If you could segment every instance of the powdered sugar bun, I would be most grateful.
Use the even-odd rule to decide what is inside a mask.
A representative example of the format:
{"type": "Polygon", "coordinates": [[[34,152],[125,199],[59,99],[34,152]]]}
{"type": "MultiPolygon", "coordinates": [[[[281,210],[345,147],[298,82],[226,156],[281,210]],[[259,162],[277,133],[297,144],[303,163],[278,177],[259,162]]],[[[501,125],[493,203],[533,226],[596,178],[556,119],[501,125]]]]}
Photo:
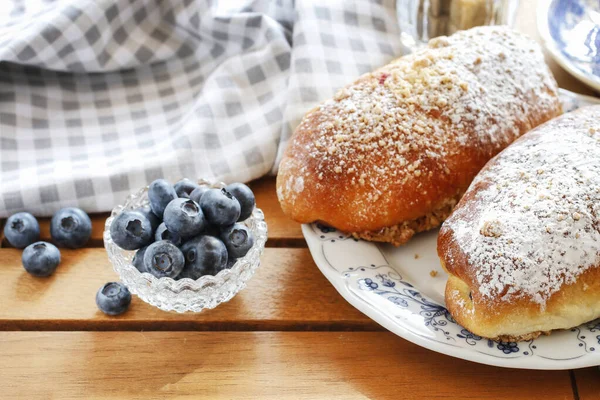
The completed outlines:
{"type": "Polygon", "coordinates": [[[594,106],[561,116],[526,134],[488,163],[475,179],[463,198],[440,230],[438,251],[443,264],[451,276],[446,289],[446,305],[458,322],[479,336],[518,339],[529,338],[554,329],[569,328],[600,317],[600,106],[594,106]]]}
{"type": "Polygon", "coordinates": [[[504,27],[481,27],[432,40],[427,48],[399,59],[361,78],[306,115],[293,136],[281,162],[277,183],[277,193],[284,212],[300,223],[320,221],[363,238],[402,244],[417,232],[437,227],[449,214],[476,174],[488,160],[525,132],[561,113],[556,84],[545,63],[539,46],[527,37],[504,27]]]}

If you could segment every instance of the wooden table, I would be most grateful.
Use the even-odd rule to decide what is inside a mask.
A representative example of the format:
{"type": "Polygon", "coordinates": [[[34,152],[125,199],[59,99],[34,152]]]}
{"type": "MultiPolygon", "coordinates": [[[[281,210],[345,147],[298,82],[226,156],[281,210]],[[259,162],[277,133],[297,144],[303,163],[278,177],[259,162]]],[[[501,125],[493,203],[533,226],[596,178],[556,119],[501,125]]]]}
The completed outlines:
{"type": "MultiPolygon", "coordinates": [[[[199,398],[348,399],[415,399],[436,398],[459,399],[600,399],[600,372],[598,368],[573,371],[533,371],[496,368],[456,359],[421,348],[386,331],[345,302],[316,268],[298,226],[282,214],[277,202],[272,177],[251,183],[260,207],[264,210],[269,227],[269,238],[261,266],[247,288],[232,300],[212,311],[182,315],[162,312],[135,298],[129,311],[120,317],[108,317],[97,311],[93,296],[101,285],[116,278],[102,246],[102,232],[106,215],[93,215],[93,237],[87,249],[62,251],[63,261],[54,276],[46,279],[35,278],[24,272],[20,262],[21,252],[7,247],[4,239],[0,251],[0,398],[39,399],[199,398]]],[[[518,26],[535,37],[535,1],[522,0],[518,26]]],[[[561,86],[582,93],[592,93],[548,60],[561,86]]],[[[46,219],[42,224],[42,238],[49,239],[48,223],[46,219]]]]}

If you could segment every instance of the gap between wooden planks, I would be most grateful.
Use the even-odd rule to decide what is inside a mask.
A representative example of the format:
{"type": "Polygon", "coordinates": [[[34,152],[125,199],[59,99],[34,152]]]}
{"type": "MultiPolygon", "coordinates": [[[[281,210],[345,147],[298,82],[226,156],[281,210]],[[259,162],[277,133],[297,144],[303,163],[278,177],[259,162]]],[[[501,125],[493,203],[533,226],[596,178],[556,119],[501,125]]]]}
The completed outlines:
{"type": "Polygon", "coordinates": [[[578,395],[580,400],[600,400],[600,367],[596,367],[594,368],[587,368],[573,371],[573,375],[575,380],[578,395]]]}
{"type": "MultiPolygon", "coordinates": [[[[306,247],[306,243],[302,234],[300,224],[296,223],[283,214],[278,202],[275,190],[275,177],[265,177],[250,183],[249,185],[255,193],[257,206],[264,212],[269,231],[269,239],[267,243],[267,247],[306,247]]],[[[92,233],[91,238],[86,247],[102,247],[105,222],[110,213],[90,214],[92,222],[92,233]]],[[[40,240],[47,241],[51,241],[49,230],[50,218],[39,218],[41,236],[40,240]]],[[[2,247],[11,247],[4,238],[2,232],[2,247]]]]}
{"type": "Polygon", "coordinates": [[[270,398],[275,399],[421,399],[441,397],[451,399],[573,399],[569,371],[527,371],[486,366],[438,354],[400,339],[388,332],[141,332],[1,332],[0,354],[3,398],[51,398],[70,399],[84,397],[98,399],[130,398],[159,399],[177,398],[242,399],[270,398]]]}

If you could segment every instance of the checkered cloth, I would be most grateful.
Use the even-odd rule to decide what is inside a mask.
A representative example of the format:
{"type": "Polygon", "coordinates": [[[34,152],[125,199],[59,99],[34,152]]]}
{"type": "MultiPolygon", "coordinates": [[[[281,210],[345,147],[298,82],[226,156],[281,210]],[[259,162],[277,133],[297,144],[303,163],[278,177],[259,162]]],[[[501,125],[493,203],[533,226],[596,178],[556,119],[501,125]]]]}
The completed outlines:
{"type": "Polygon", "coordinates": [[[202,177],[226,181],[247,181],[276,171],[278,160],[291,133],[305,112],[334,93],[340,87],[402,53],[395,13],[395,1],[301,0],[256,1],[157,0],[13,0],[0,9],[0,218],[19,210],[27,210],[38,215],[49,215],[62,206],[78,206],[89,212],[106,211],[124,200],[127,195],[159,177],[174,181],[184,177],[202,177]]]}

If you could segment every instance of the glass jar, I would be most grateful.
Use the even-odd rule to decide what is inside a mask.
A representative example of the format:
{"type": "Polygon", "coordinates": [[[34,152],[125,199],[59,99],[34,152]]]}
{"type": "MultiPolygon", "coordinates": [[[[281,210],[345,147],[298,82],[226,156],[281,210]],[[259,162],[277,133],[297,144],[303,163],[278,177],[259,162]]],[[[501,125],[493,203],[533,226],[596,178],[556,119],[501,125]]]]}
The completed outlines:
{"type": "Polygon", "coordinates": [[[456,31],[468,29],[476,26],[493,25],[513,25],[518,7],[518,0],[397,0],[396,4],[402,43],[411,50],[415,49],[427,43],[429,39],[439,36],[450,35],[456,31]]]}

